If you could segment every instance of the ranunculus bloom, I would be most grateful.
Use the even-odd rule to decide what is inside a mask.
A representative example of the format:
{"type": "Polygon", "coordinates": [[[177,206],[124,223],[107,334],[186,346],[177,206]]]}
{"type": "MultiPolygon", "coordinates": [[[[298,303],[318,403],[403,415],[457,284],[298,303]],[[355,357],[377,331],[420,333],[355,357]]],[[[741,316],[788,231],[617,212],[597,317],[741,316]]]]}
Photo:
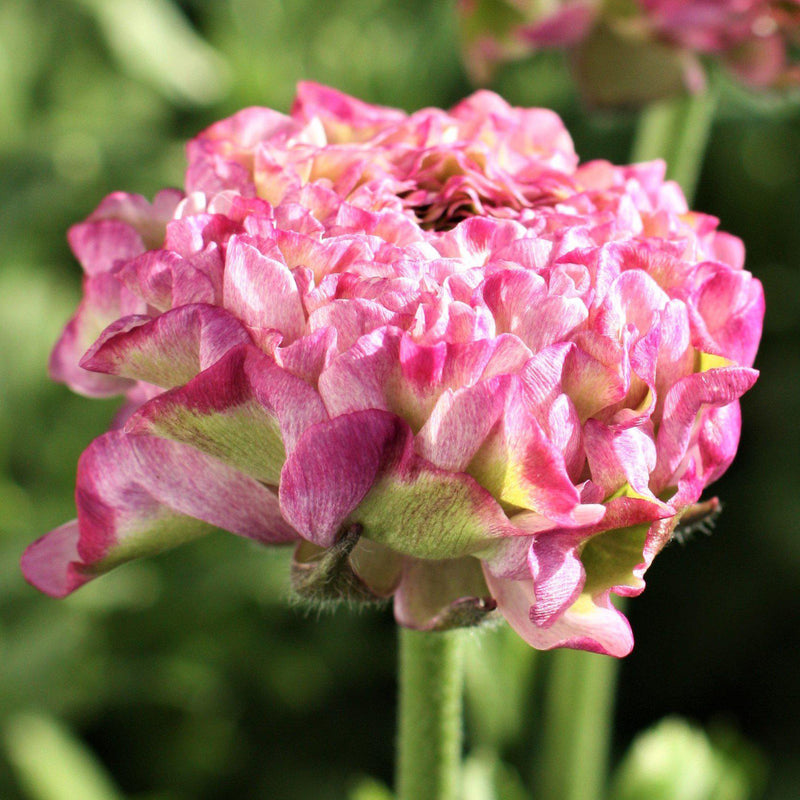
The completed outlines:
{"type": "Polygon", "coordinates": [[[513,108],[491,92],[478,92],[448,112],[431,108],[410,115],[368,105],[322,86],[302,84],[290,116],[254,107],[214,125],[190,143],[186,193],[161,192],[151,206],[141,198],[115,193],[68,237],[86,272],[84,299],[53,352],[53,375],[89,396],[126,395],[117,428],[94,441],[78,462],[77,518],[30,545],[22,561],[27,580],[52,596],[64,596],[111,567],[220,527],[265,544],[295,543],[295,587],[310,597],[393,598],[398,623],[423,630],[468,625],[499,613],[535,648],[570,646],[623,656],[633,646],[629,624],[610,599],[641,592],[644,572],[686,511],[732,461],[740,433],[739,398],[752,384],[763,310],[762,286],[744,269],[741,241],[717,230],[717,220],[688,210],[678,186],[664,180],[661,162],[619,168],[601,160],[579,165],[569,135],[555,113],[513,108]]]}
{"type": "Polygon", "coordinates": [[[798,83],[800,66],[793,50],[800,44],[800,0],[637,0],[621,3],[605,3],[598,0],[557,0],[543,4],[537,0],[460,0],[459,9],[463,32],[467,67],[477,81],[485,83],[498,63],[526,56],[540,48],[566,48],[572,53],[576,75],[587,99],[603,104],[639,104],[687,89],[693,91],[704,86],[704,74],[697,56],[712,56],[720,59],[742,82],[756,88],[798,83]]]}

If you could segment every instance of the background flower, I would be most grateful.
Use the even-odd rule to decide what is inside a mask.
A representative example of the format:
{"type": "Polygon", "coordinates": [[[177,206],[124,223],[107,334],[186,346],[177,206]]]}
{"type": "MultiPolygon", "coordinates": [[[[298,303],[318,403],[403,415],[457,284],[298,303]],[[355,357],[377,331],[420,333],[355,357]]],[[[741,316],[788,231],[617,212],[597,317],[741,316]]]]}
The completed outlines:
{"type": "Polygon", "coordinates": [[[569,50],[574,72],[586,100],[603,105],[638,105],[684,91],[698,91],[706,83],[700,56],[720,60],[738,79],[754,89],[798,84],[796,51],[800,29],[800,6],[795,2],[775,2],[771,0],[731,0],[722,2],[659,0],[639,0],[629,3],[603,3],[592,0],[561,0],[555,3],[502,0],[466,0],[459,4],[467,69],[479,84],[489,80],[498,63],[523,57],[539,49],[557,48],[569,50]]]}

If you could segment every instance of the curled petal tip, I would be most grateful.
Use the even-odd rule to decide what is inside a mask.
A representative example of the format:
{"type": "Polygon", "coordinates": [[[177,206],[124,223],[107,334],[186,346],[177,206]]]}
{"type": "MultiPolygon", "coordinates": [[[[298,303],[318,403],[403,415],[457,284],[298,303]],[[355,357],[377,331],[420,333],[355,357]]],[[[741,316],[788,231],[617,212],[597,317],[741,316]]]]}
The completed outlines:
{"type": "Polygon", "coordinates": [[[39,590],[55,598],[64,598],[89,580],[89,576],[82,575],[76,567],[81,561],[78,552],[79,528],[77,520],[73,520],[55,529],[37,540],[27,547],[21,558],[21,569],[26,580],[39,590]]]}

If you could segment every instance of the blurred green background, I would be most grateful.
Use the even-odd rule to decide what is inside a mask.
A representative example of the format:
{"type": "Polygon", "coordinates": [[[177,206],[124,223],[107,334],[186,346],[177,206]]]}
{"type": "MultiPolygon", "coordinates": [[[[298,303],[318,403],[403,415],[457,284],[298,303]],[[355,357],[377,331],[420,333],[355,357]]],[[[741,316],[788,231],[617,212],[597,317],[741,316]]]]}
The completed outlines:
{"type": "MultiPolygon", "coordinates": [[[[19,575],[18,558],[25,544],[73,515],[74,468],[80,452],[108,423],[116,403],[84,400],[47,380],[47,353],[80,297],[80,271],[65,243],[66,228],[86,216],[106,193],[118,189],[145,194],[182,182],[184,141],[210,122],[251,103],[288,110],[297,79],[319,80],[372,101],[413,109],[427,105],[451,106],[471,90],[459,60],[457,29],[450,2],[333,0],[323,6],[313,0],[192,0],[4,0],[0,5],[0,595],[0,797],[12,800],[221,800],[225,798],[380,798],[380,789],[362,776],[390,784],[393,763],[395,630],[389,610],[312,616],[286,602],[287,552],[265,550],[222,533],[150,562],[134,564],[58,603],[37,594],[19,575]]],[[[704,725],[712,742],[727,753],[729,771],[740,767],[755,775],[753,796],[792,800],[800,796],[800,614],[800,496],[800,105],[784,98],[756,99],[727,87],[694,203],[747,242],[749,267],[766,285],[768,311],[757,386],[744,398],[744,436],[736,464],[714,489],[726,506],[713,535],[668,548],[650,569],[647,592],[629,605],[637,645],[621,669],[613,753],[618,761],[635,735],[670,714],[704,725]]],[[[547,672],[548,654],[532,658],[497,633],[477,638],[471,650],[468,743],[475,755],[470,769],[481,771],[480,744],[489,736],[501,741],[509,799],[520,779],[529,780],[535,759],[541,673],[547,672]]],[[[515,104],[551,106],[564,115],[582,157],[626,161],[635,122],[631,115],[587,115],[580,107],[558,55],[505,68],[493,86],[515,104]]],[[[741,798],[746,794],[697,794],[697,798],[741,798]]]]}

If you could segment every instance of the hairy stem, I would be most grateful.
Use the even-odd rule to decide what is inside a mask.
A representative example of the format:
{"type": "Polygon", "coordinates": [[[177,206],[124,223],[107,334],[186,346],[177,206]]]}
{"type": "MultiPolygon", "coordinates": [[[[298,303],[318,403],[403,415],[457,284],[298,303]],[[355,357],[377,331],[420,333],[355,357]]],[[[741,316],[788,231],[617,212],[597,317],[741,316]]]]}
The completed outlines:
{"type": "Polygon", "coordinates": [[[463,685],[462,630],[435,633],[421,632],[400,628],[400,652],[397,793],[398,800],[458,800],[460,792],[460,773],[462,742],[462,691],[463,685]]]}

